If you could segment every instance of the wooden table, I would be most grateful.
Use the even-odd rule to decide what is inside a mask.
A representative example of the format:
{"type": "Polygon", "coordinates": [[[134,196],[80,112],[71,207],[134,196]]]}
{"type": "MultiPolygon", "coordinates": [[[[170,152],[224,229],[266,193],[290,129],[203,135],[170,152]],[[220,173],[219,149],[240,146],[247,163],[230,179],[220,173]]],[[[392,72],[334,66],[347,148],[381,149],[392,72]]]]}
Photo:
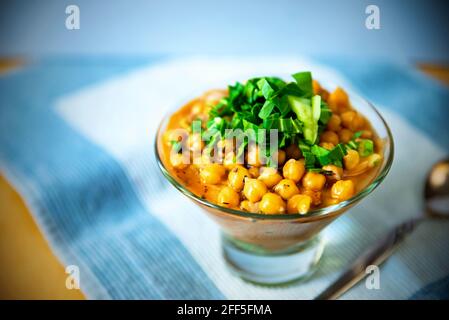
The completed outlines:
{"type": "MultiPolygon", "coordinates": [[[[65,285],[67,275],[62,265],[51,251],[46,241],[43,237],[21,197],[8,182],[4,177],[0,175],[0,295],[0,299],[84,299],[82,292],[78,290],[68,290],[65,285]]],[[[419,69],[440,80],[449,86],[449,67],[444,67],[440,65],[426,64],[418,64],[419,69]]],[[[18,60],[0,59],[0,72],[5,72],[22,63],[18,60]]]]}

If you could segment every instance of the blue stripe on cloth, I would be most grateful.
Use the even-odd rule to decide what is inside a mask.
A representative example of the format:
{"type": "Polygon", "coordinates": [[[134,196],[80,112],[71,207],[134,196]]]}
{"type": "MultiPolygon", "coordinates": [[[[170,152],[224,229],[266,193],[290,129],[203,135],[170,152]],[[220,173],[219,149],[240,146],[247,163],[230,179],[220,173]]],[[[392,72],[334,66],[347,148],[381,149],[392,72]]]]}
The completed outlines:
{"type": "Polygon", "coordinates": [[[181,243],[164,225],[144,209],[122,168],[113,158],[69,127],[52,109],[55,100],[65,94],[156,60],[150,59],[128,60],[120,63],[84,59],[80,61],[55,60],[40,63],[0,78],[0,161],[2,171],[12,180],[26,200],[52,248],[65,265],[78,265],[80,269],[80,286],[89,298],[106,299],[200,299],[211,298],[220,299],[224,297],[181,243]]]}
{"type": "Polygon", "coordinates": [[[426,286],[418,291],[409,298],[412,300],[449,300],[449,276],[434,282],[426,286]]]}
{"type": "Polygon", "coordinates": [[[449,151],[449,128],[448,124],[449,114],[449,90],[445,87],[416,70],[416,66],[405,64],[400,64],[382,60],[346,59],[348,58],[322,57],[316,60],[330,65],[346,76],[365,97],[375,103],[391,109],[398,113],[440,145],[449,151]]]}

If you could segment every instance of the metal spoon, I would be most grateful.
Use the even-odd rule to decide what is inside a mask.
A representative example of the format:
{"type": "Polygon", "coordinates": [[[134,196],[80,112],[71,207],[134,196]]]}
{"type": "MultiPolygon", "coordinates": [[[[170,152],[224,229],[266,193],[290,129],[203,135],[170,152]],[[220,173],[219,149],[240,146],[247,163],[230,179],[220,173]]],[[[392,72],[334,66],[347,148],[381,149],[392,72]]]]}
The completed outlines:
{"type": "Polygon", "coordinates": [[[404,239],[416,228],[418,224],[430,219],[449,219],[449,157],[434,164],[427,176],[424,192],[424,196],[425,208],[423,216],[411,219],[404,222],[394,228],[389,232],[377,243],[366,251],[354,262],[350,266],[336,281],[315,298],[317,300],[332,299],[336,299],[365,277],[365,271],[368,266],[373,265],[380,266],[393,252],[404,239]]]}

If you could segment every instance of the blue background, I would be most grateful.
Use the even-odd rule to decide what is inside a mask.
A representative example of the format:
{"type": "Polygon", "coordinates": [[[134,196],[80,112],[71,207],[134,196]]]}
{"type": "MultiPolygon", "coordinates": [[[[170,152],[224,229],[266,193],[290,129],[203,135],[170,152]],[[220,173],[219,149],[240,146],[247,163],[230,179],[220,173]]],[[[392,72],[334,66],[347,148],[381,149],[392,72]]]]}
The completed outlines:
{"type": "Polygon", "coordinates": [[[0,13],[0,55],[17,55],[34,56],[67,54],[128,55],[201,53],[206,54],[289,54],[384,57],[394,60],[449,62],[449,43],[446,39],[449,15],[445,1],[379,0],[360,0],[276,1],[272,0],[246,1],[229,0],[223,1],[181,1],[175,0],[153,1],[140,1],[62,0],[22,1],[2,2],[0,13]],[[365,26],[365,7],[370,4],[378,5],[381,13],[381,30],[368,30],[365,26]],[[81,15],[81,30],[70,30],[65,29],[66,5],[78,4],[81,15]]]}

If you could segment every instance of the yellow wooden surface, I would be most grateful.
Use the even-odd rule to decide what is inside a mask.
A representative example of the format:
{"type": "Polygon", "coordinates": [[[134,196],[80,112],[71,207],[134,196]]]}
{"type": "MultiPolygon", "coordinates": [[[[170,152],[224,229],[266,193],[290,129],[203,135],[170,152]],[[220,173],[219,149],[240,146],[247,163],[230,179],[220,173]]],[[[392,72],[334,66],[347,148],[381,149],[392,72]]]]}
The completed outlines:
{"type": "MultiPolygon", "coordinates": [[[[0,299],[84,299],[83,294],[78,290],[68,290],[65,285],[66,279],[64,267],[53,254],[21,198],[4,177],[0,176],[0,299]]],[[[430,64],[419,64],[420,69],[449,85],[449,68],[430,64]]],[[[19,60],[10,60],[0,59],[0,72],[4,72],[19,64],[19,60]]]]}

